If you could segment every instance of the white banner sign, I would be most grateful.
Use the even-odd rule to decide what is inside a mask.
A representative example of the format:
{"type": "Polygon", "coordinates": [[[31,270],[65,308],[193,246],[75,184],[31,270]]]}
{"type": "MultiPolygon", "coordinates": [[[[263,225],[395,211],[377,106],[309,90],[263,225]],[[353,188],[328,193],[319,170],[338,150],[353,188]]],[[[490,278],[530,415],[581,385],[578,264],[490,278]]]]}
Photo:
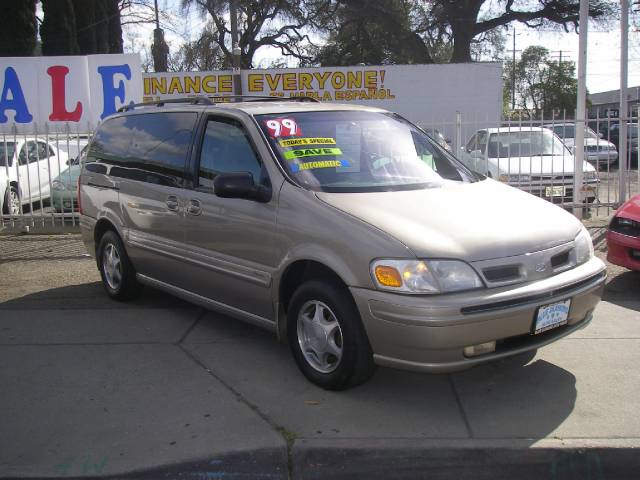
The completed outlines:
{"type": "MultiPolygon", "coordinates": [[[[465,64],[403,65],[308,68],[295,69],[242,70],[242,86],[244,95],[293,96],[308,96],[327,102],[355,103],[380,107],[399,113],[415,122],[454,122],[456,112],[461,112],[465,118],[479,118],[497,122],[501,118],[502,106],[502,66],[498,63],[471,63],[465,64]]],[[[234,94],[232,71],[212,71],[207,72],[157,73],[143,74],[144,84],[144,101],[151,101],[160,99],[202,95],[212,97],[221,97],[234,94]]]]}
{"type": "Polygon", "coordinates": [[[47,128],[51,131],[64,131],[68,127],[72,132],[90,128],[125,104],[142,101],[142,76],[139,56],[134,54],[104,55],[80,56],[0,58],[0,133],[19,133],[42,132],[47,128]]]}

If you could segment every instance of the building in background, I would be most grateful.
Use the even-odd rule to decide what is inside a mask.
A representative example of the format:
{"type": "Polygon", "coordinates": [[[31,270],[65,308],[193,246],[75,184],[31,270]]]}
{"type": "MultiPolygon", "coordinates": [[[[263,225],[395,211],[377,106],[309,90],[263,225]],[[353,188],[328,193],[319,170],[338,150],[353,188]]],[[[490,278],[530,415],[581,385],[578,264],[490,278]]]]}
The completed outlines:
{"type": "MultiPolygon", "coordinates": [[[[620,93],[620,89],[590,94],[587,96],[590,103],[588,113],[590,118],[604,118],[608,117],[615,118],[619,117],[620,93]]],[[[630,117],[637,118],[640,106],[640,86],[628,87],[628,110],[630,117]]]]}

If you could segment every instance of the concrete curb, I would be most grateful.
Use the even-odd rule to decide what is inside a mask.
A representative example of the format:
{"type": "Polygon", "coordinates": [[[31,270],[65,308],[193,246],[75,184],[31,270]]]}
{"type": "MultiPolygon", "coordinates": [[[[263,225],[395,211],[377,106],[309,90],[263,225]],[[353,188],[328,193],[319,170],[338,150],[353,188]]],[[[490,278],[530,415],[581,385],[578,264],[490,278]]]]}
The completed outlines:
{"type": "Polygon", "coordinates": [[[100,472],[101,464],[90,462],[85,465],[85,469],[79,472],[75,470],[71,476],[62,471],[50,476],[34,475],[19,476],[1,475],[4,480],[15,480],[28,478],[35,479],[61,479],[70,480],[88,478],[111,480],[140,479],[146,480],[169,479],[245,479],[249,478],[254,479],[285,480],[289,477],[287,469],[287,453],[284,447],[278,447],[222,454],[209,459],[202,459],[136,470],[104,474],[100,472]]]}
{"type": "Polygon", "coordinates": [[[617,480],[637,478],[640,467],[640,440],[556,440],[552,439],[536,440],[488,440],[351,439],[347,440],[299,440],[294,442],[292,457],[292,476],[296,479],[330,479],[334,480],[360,478],[375,479],[416,479],[498,480],[502,479],[535,480],[547,479],[558,480],[617,480]]]}

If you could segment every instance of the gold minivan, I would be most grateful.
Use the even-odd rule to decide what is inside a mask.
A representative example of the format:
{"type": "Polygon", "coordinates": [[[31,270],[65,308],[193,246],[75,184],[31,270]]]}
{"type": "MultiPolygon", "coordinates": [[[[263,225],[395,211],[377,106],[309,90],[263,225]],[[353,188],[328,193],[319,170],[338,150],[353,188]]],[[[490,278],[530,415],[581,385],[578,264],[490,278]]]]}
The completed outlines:
{"type": "Polygon", "coordinates": [[[344,389],[368,380],[377,365],[428,372],[450,372],[495,359],[537,349],[587,325],[604,289],[605,264],[594,256],[591,238],[579,220],[555,205],[471,171],[417,127],[397,115],[377,108],[270,98],[240,98],[240,102],[216,104],[206,99],[129,106],[101,123],[87,150],[78,184],[82,234],[89,252],[94,254],[107,293],[117,301],[132,298],[143,284],[271,330],[288,343],[300,370],[310,381],[327,389],[344,389]]]}

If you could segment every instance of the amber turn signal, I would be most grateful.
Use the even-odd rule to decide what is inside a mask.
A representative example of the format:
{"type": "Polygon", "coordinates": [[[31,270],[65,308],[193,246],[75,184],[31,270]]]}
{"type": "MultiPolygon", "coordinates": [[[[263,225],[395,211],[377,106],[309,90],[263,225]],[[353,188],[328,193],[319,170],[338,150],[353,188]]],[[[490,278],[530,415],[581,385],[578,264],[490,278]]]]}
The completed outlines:
{"type": "Polygon", "coordinates": [[[402,279],[400,274],[396,268],[389,266],[381,265],[375,266],[375,275],[377,280],[381,285],[389,287],[402,287],[402,279]]]}

